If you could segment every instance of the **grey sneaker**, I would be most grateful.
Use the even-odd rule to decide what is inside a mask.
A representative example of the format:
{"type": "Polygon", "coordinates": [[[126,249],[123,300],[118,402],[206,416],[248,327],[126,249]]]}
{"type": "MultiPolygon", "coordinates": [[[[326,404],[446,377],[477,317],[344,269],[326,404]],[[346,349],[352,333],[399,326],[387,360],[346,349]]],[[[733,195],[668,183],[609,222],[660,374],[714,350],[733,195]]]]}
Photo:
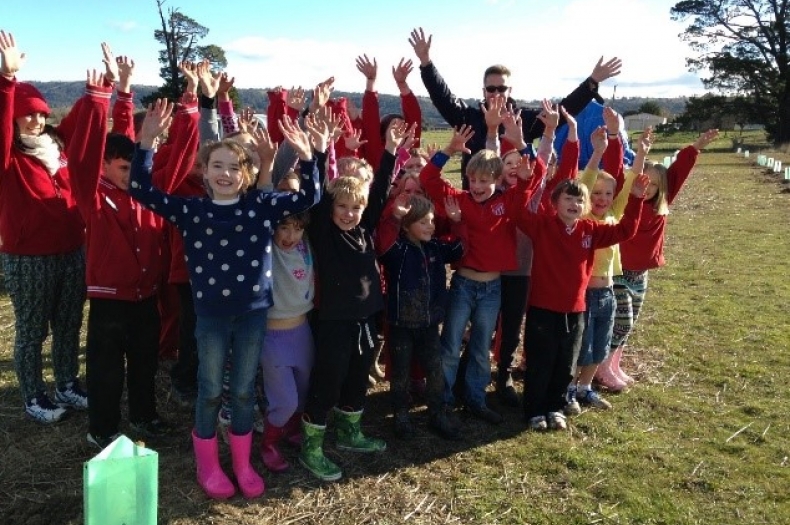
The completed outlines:
{"type": "Polygon", "coordinates": [[[598,393],[591,389],[583,393],[580,392],[578,393],[583,395],[577,395],[578,400],[583,404],[596,408],[607,410],[612,408],[611,403],[601,397],[598,393]]]}
{"type": "Polygon", "coordinates": [[[554,430],[567,430],[567,425],[565,415],[559,412],[550,412],[547,416],[547,424],[549,429],[554,430]]]}
{"type": "Polygon", "coordinates": [[[566,394],[566,405],[564,411],[567,416],[573,416],[577,415],[581,413],[581,408],[577,399],[577,387],[574,385],[568,387],[566,394]]]}
{"type": "Polygon", "coordinates": [[[39,393],[26,404],[25,411],[27,415],[36,421],[43,424],[52,424],[60,421],[67,415],[67,410],[54,404],[45,393],[39,393]]]}
{"type": "Polygon", "coordinates": [[[86,410],[88,407],[88,398],[87,393],[82,390],[77,379],[67,384],[65,389],[56,388],[55,393],[55,403],[62,408],[71,408],[79,410],[86,410]]]}
{"type": "Polygon", "coordinates": [[[528,420],[528,429],[535,431],[546,431],[548,427],[545,416],[534,416],[528,420]]]}

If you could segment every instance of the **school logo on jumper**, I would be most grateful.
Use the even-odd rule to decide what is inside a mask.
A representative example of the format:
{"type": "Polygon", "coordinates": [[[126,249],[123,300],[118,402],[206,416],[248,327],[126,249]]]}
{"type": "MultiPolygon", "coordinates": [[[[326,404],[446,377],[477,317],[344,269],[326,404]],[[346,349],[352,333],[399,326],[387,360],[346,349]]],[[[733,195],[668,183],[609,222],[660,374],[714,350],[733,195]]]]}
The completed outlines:
{"type": "Polygon", "coordinates": [[[505,208],[504,203],[499,202],[501,203],[496,203],[492,208],[492,213],[496,216],[503,216],[505,213],[505,208]]]}
{"type": "Polygon", "coordinates": [[[591,247],[592,241],[592,236],[590,235],[586,235],[584,236],[583,236],[581,244],[584,249],[588,249],[591,247]]]}

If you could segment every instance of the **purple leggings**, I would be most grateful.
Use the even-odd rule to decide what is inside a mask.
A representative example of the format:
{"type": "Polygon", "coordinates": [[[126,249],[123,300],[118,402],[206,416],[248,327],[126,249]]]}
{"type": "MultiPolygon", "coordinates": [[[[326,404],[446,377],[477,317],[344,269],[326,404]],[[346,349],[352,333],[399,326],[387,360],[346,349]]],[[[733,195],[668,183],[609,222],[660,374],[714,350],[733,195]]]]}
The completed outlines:
{"type": "Polygon", "coordinates": [[[293,329],[279,330],[271,329],[267,330],[260,360],[263,373],[264,391],[268,402],[267,421],[277,427],[283,427],[293,414],[304,409],[314,357],[314,348],[312,335],[309,325],[306,321],[293,329]]]}

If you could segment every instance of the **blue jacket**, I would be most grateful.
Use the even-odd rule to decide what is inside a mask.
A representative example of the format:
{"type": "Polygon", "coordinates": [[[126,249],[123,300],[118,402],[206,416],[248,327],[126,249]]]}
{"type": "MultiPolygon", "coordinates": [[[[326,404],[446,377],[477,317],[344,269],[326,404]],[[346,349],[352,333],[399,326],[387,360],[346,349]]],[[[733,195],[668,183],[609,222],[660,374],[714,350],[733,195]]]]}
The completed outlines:
{"type": "Polygon", "coordinates": [[[463,246],[460,239],[450,242],[442,241],[434,238],[427,242],[422,242],[418,245],[409,240],[401,233],[396,240],[379,258],[384,267],[387,286],[387,319],[393,325],[408,328],[423,328],[440,323],[444,317],[447,297],[445,265],[460,259],[463,254],[463,246]]]}

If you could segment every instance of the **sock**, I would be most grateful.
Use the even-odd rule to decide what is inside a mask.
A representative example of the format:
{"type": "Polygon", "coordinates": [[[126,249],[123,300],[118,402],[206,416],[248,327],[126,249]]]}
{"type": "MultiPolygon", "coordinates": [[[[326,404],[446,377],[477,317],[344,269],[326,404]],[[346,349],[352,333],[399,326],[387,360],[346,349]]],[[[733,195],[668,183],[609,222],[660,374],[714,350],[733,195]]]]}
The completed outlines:
{"type": "Polygon", "coordinates": [[[592,390],[591,384],[578,384],[578,392],[580,395],[584,395],[588,391],[592,390]]]}

